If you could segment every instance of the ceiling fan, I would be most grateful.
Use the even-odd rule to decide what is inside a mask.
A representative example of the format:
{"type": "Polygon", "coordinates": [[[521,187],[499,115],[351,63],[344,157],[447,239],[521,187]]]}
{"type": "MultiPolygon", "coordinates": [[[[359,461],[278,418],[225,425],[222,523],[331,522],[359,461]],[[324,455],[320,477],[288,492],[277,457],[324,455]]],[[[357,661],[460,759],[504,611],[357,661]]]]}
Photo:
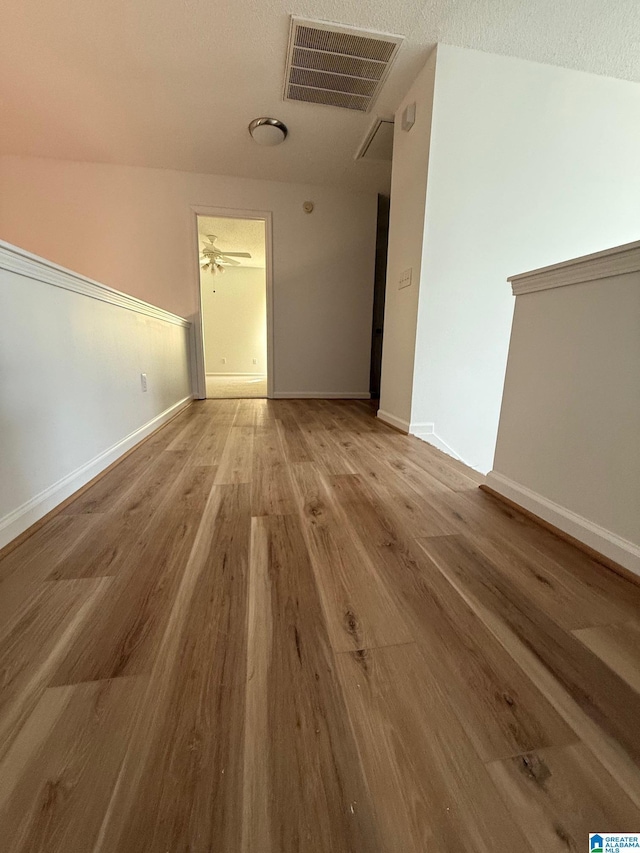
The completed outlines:
{"type": "Polygon", "coordinates": [[[207,235],[202,241],[201,247],[200,264],[202,270],[209,270],[214,274],[220,272],[224,272],[226,266],[237,266],[241,263],[234,259],[239,257],[248,258],[252,257],[250,253],[246,252],[228,252],[219,250],[215,244],[218,239],[216,235],[207,235]]]}

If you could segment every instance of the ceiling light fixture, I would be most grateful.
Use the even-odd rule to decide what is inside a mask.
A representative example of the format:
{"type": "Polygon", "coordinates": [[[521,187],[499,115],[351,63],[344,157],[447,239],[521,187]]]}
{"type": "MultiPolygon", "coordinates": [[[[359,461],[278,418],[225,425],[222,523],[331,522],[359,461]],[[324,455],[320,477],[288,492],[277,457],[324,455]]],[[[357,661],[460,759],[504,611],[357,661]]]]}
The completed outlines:
{"type": "Polygon", "coordinates": [[[288,128],[280,121],[274,118],[262,117],[253,120],[249,125],[248,129],[253,139],[259,144],[265,146],[274,146],[284,142],[288,134],[288,128]]]}

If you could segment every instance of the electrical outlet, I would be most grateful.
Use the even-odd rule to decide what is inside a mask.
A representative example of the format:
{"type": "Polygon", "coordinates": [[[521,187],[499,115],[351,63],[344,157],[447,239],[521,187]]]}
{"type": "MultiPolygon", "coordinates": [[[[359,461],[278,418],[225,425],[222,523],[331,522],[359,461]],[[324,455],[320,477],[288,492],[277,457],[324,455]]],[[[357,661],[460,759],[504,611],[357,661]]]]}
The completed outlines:
{"type": "Polygon", "coordinates": [[[398,285],[398,289],[402,289],[408,287],[412,284],[412,268],[410,268],[401,273],[398,285]]]}
{"type": "Polygon", "coordinates": [[[141,382],[141,387],[143,392],[146,392],[148,389],[147,373],[142,373],[140,374],[141,382]]]}
{"type": "Polygon", "coordinates": [[[256,365],[257,363],[257,359],[255,358],[253,358],[253,364],[256,365]]]}

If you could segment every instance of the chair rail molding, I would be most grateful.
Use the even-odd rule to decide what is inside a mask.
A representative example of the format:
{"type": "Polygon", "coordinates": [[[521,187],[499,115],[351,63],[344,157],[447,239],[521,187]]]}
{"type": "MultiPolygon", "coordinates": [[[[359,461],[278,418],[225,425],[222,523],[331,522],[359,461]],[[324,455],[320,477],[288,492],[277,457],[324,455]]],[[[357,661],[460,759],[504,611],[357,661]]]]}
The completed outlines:
{"type": "Polygon", "coordinates": [[[13,245],[0,240],[0,269],[15,273],[34,280],[71,291],[151,317],[175,324],[189,329],[192,325],[188,320],[137,298],[116,290],[13,245]]]}
{"type": "Polygon", "coordinates": [[[523,294],[587,282],[640,271],[640,240],[592,254],[509,277],[512,287],[513,295],[518,296],[523,294]]]}

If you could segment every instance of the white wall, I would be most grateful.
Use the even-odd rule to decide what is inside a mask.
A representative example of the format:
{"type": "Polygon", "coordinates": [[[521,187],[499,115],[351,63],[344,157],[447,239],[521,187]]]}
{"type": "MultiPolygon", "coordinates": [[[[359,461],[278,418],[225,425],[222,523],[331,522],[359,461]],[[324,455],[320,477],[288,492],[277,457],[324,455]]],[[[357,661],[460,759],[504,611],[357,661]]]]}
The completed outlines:
{"type": "Polygon", "coordinates": [[[274,390],[281,392],[368,392],[376,220],[376,195],[331,188],[159,170],[28,158],[0,157],[0,237],[112,286],[191,319],[199,310],[195,220],[191,206],[273,211],[274,317],[274,390]],[[310,215],[303,213],[303,201],[314,200],[316,210],[310,215]]]}
{"type": "Polygon", "coordinates": [[[148,434],[191,398],[189,371],[189,323],[56,268],[0,242],[0,547],[10,541],[148,434]],[[142,393],[140,373],[148,375],[148,391],[142,393]]]}
{"type": "Polygon", "coordinates": [[[436,58],[435,50],[404,99],[395,117],[390,217],[380,402],[380,417],[398,427],[407,430],[410,420],[419,286],[422,262],[422,251],[431,129],[431,114],[436,58]],[[409,132],[402,130],[402,115],[406,106],[415,102],[417,107],[415,124],[409,132]],[[411,267],[413,284],[409,287],[397,289],[401,274],[411,267]]]}
{"type": "Polygon", "coordinates": [[[228,267],[223,274],[213,274],[208,270],[201,270],[202,298],[206,373],[267,374],[266,311],[266,273],[264,269],[248,267],[228,267]]]}
{"type": "Polygon", "coordinates": [[[506,276],[635,239],[640,231],[640,85],[440,44],[404,101],[417,99],[418,116],[432,114],[431,138],[400,131],[401,110],[397,113],[393,168],[397,198],[391,202],[392,266],[390,262],[385,321],[385,366],[382,377],[381,407],[400,421],[411,420],[411,430],[484,472],[492,467],[513,307],[506,276]],[[397,271],[416,264],[417,253],[422,257],[417,308],[415,296],[397,294],[397,271]],[[428,172],[426,211],[419,206],[428,172]],[[414,223],[424,222],[424,233],[413,232],[414,223]],[[412,369],[406,368],[415,337],[412,369]],[[410,374],[413,387],[405,388],[410,374]]]}
{"type": "Polygon", "coordinates": [[[550,287],[517,295],[494,467],[488,478],[489,485],[607,556],[640,573],[640,276],[640,243],[605,257],[606,271],[602,269],[602,258],[554,270],[514,282],[514,287],[550,287]],[[565,284],[569,275],[575,283],[565,284]]]}
{"type": "MultiPolygon", "coordinates": [[[[492,467],[514,300],[505,281],[509,275],[636,239],[640,230],[640,85],[486,53],[438,45],[434,95],[426,87],[417,108],[433,112],[411,410],[412,432],[435,432],[428,440],[457,453],[464,461],[484,472],[492,467]]],[[[403,149],[394,150],[394,172],[402,168],[403,149]]],[[[415,236],[406,256],[416,251],[421,239],[415,236]]],[[[386,409],[392,392],[386,388],[381,406],[386,409]]],[[[390,326],[385,328],[385,346],[389,344],[390,326]]],[[[420,182],[424,171],[413,177],[420,182]]]]}

